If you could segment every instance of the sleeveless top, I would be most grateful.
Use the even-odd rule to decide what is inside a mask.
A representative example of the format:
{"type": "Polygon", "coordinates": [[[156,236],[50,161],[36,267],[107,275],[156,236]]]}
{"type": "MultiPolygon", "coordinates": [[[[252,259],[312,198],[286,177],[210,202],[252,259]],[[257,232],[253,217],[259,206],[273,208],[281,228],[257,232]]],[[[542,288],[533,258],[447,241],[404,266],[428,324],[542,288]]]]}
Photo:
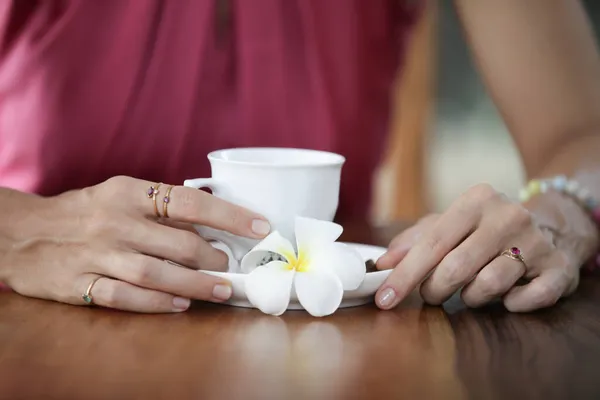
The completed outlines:
{"type": "Polygon", "coordinates": [[[184,179],[211,175],[206,153],[221,148],[256,146],[297,147],[332,151],[345,155],[338,216],[365,217],[369,206],[372,176],[385,144],[392,84],[401,63],[406,36],[418,12],[418,2],[405,0],[102,0],[46,0],[40,1],[6,0],[0,4],[0,185],[47,196],[95,184],[119,174],[180,185],[184,179]]]}

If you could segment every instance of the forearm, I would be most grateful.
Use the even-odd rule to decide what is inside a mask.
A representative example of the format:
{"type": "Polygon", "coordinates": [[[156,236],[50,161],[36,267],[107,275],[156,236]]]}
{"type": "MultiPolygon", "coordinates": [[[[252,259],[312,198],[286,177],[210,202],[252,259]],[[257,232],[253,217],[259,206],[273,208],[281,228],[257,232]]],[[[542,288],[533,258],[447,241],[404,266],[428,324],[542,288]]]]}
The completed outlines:
{"type": "MultiPolygon", "coordinates": [[[[456,4],[475,59],[484,81],[519,149],[528,178],[550,178],[556,175],[564,175],[588,189],[595,198],[600,199],[600,79],[600,60],[591,26],[580,1],[564,0],[457,0],[456,4]]],[[[525,204],[539,220],[551,230],[558,233],[554,236],[556,242],[580,263],[591,257],[599,242],[598,233],[588,213],[570,197],[551,190],[546,193],[533,196],[525,204]]]]}

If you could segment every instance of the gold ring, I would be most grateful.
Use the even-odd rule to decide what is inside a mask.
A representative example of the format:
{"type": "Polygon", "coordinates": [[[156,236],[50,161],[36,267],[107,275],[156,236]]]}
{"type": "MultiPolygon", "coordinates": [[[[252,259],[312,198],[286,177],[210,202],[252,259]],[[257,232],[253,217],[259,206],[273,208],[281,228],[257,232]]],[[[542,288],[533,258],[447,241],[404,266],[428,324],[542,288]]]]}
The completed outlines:
{"type": "Polygon", "coordinates": [[[93,296],[91,295],[91,291],[96,282],[100,279],[104,277],[102,276],[98,276],[91,281],[87,288],[86,293],[82,294],[82,298],[85,303],[89,305],[93,304],[93,296]]]}
{"type": "Polygon", "coordinates": [[[163,216],[164,218],[168,218],[168,205],[170,201],[170,193],[174,186],[172,185],[167,188],[165,195],[163,198],[163,216]]]}
{"type": "Polygon", "coordinates": [[[527,268],[527,265],[521,251],[518,247],[512,247],[510,248],[505,250],[500,254],[503,256],[510,258],[514,260],[519,261],[527,268]]]}
{"type": "Polygon", "coordinates": [[[159,188],[162,184],[163,183],[158,183],[155,185],[153,185],[148,188],[146,193],[147,197],[153,200],[155,214],[156,214],[157,218],[160,218],[161,216],[158,209],[157,200],[157,196],[159,193],[159,188]]]}

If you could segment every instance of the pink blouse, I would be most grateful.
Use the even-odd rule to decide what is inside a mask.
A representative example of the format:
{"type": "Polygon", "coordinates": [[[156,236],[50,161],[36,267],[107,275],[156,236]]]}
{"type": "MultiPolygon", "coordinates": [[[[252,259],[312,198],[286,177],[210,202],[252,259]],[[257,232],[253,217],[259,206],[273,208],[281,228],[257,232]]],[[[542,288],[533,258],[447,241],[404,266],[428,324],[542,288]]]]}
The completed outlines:
{"type": "Polygon", "coordinates": [[[364,216],[368,209],[372,175],[381,154],[388,123],[390,89],[401,61],[406,34],[417,12],[417,2],[397,0],[189,0],[47,0],[39,1],[5,0],[0,3],[0,186],[48,195],[91,185],[118,174],[171,183],[182,183],[185,178],[209,176],[210,172],[206,154],[214,149],[245,146],[278,146],[312,148],[338,152],[347,157],[342,180],[340,216],[364,216]]]}

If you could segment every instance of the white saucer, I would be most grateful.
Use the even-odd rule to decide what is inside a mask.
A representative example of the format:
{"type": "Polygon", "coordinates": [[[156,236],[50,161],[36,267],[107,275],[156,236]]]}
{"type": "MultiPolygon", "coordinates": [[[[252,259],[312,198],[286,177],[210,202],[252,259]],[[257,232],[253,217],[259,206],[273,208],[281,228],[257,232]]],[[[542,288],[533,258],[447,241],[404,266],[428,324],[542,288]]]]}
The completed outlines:
{"type": "MultiPolygon", "coordinates": [[[[373,300],[373,296],[377,290],[389,275],[391,270],[380,271],[367,273],[363,282],[358,288],[352,291],[345,291],[340,308],[352,307],[367,304],[373,300]]],[[[202,271],[202,272],[213,275],[222,277],[232,282],[233,294],[230,300],[224,304],[239,307],[254,308],[245,295],[245,282],[246,274],[224,272],[202,271]]],[[[371,259],[375,261],[387,250],[382,247],[352,243],[345,243],[358,251],[363,257],[365,261],[371,259]]],[[[301,310],[303,309],[294,292],[292,296],[287,310],[301,310]]]]}

